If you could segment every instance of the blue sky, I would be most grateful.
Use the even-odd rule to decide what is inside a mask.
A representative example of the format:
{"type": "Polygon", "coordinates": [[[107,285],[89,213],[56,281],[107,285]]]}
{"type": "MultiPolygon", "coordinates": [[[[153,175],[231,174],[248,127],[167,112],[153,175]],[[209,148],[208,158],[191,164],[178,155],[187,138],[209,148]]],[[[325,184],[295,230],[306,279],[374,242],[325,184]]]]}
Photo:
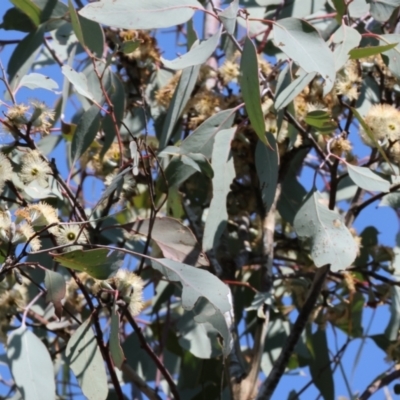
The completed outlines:
{"type": "MultiPolygon", "coordinates": [[[[366,339],[364,348],[356,372],[352,376],[352,367],[362,339],[357,339],[350,345],[342,360],[343,366],[353,391],[363,391],[370,382],[380,373],[388,368],[390,364],[384,363],[384,355],[370,339],[366,339]]],[[[386,245],[393,246],[395,242],[395,237],[398,231],[398,217],[392,209],[385,207],[378,207],[376,202],[365,209],[356,220],[355,227],[360,234],[365,227],[373,224],[380,233],[379,240],[386,245]]],[[[292,374],[284,376],[273,398],[275,400],[281,400],[289,392],[288,388],[298,390],[304,386],[310,378],[308,368],[303,368],[300,374],[292,374]]],[[[364,311],[364,330],[372,318],[370,334],[382,332],[388,321],[389,314],[386,306],[380,308],[375,312],[367,307],[364,311]]],[[[42,90],[21,89],[17,96],[19,103],[33,97],[43,100],[51,107],[54,103],[56,96],[50,92],[42,90]]],[[[173,58],[177,52],[184,52],[182,48],[176,49],[174,45],[175,41],[175,34],[164,34],[158,36],[161,49],[165,50],[164,57],[173,58]]],[[[348,396],[344,380],[339,367],[335,375],[336,396],[348,396]]],[[[355,145],[356,152],[362,156],[368,154],[368,150],[361,142],[356,132],[351,131],[351,140],[355,145]]],[[[58,67],[46,67],[41,73],[48,75],[59,83],[60,89],[62,86],[62,77],[58,67]]],[[[6,67],[15,45],[6,45],[0,53],[1,62],[6,67]]],[[[25,35],[24,33],[0,30],[1,40],[19,39],[25,35]]],[[[312,172],[304,170],[300,180],[307,190],[311,190],[312,172]]],[[[317,398],[318,392],[312,385],[301,398],[306,400],[317,398]]],[[[4,14],[5,10],[11,7],[11,3],[7,0],[2,0],[0,4],[0,15],[4,14]]],[[[340,348],[346,339],[345,335],[336,329],[338,347],[340,348]]],[[[66,156],[60,146],[54,154],[58,161],[66,156]]],[[[332,328],[328,328],[328,339],[331,343],[335,343],[335,335],[332,328]]],[[[370,399],[382,399],[384,395],[381,390],[370,399]]],[[[93,191],[90,182],[86,188],[93,193],[98,193],[99,187],[93,191]]],[[[1,368],[0,371],[7,380],[8,375],[5,368],[1,368]]],[[[195,24],[201,32],[200,19],[196,18],[195,24]]],[[[67,112],[67,120],[74,113],[71,107],[67,112]]],[[[66,173],[65,164],[61,172],[66,173]]],[[[6,139],[0,136],[0,143],[6,139]]],[[[4,393],[1,384],[0,392],[4,393]]]]}

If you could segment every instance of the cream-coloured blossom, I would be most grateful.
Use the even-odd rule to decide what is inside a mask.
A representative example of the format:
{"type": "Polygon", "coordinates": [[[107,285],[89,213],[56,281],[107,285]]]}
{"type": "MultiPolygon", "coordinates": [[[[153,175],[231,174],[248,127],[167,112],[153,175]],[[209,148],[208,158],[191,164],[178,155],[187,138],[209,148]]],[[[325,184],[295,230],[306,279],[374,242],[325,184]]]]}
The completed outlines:
{"type": "Polygon", "coordinates": [[[6,181],[11,179],[13,171],[11,163],[7,157],[1,152],[0,153],[0,192],[1,192],[4,186],[5,182],[6,181]]]}
{"type": "Polygon", "coordinates": [[[30,107],[26,105],[21,103],[22,104],[17,104],[10,107],[7,112],[6,115],[10,123],[18,128],[22,126],[27,124],[29,119],[27,115],[26,114],[30,107]]]}
{"type": "Polygon", "coordinates": [[[219,75],[221,78],[224,85],[226,85],[230,83],[231,82],[236,82],[238,77],[239,77],[240,71],[239,65],[237,62],[227,59],[221,66],[218,71],[219,75]]]}
{"type": "Polygon", "coordinates": [[[351,101],[355,100],[359,97],[358,90],[358,85],[354,83],[350,80],[348,79],[347,75],[340,75],[335,83],[335,88],[336,92],[338,95],[342,95],[346,97],[351,101]]]}
{"type": "Polygon", "coordinates": [[[355,60],[349,60],[338,74],[336,79],[335,86],[336,94],[346,96],[350,101],[358,99],[358,89],[361,79],[358,66],[355,60]]]}
{"type": "Polygon", "coordinates": [[[44,103],[38,100],[31,100],[31,104],[33,111],[30,121],[33,127],[42,134],[48,134],[50,129],[52,125],[51,121],[53,121],[55,116],[55,112],[47,107],[44,103]]]}
{"type": "Polygon", "coordinates": [[[16,226],[15,232],[12,238],[12,243],[15,245],[25,243],[29,241],[29,245],[33,251],[38,251],[41,247],[41,243],[39,237],[35,236],[35,232],[33,228],[30,224],[24,222],[16,226]]]}
{"type": "MultiPolygon", "coordinates": [[[[122,194],[124,198],[128,198],[136,193],[136,188],[137,184],[135,179],[134,178],[131,174],[125,174],[123,178],[122,190],[122,194]]],[[[117,175],[118,174],[114,172],[106,176],[104,183],[107,188],[112,182],[117,175]]]]}
{"type": "Polygon", "coordinates": [[[26,184],[35,181],[42,187],[48,187],[48,178],[52,171],[50,167],[47,162],[42,159],[38,151],[34,150],[24,154],[21,158],[22,164],[20,175],[21,180],[26,184]]]}
{"type": "Polygon", "coordinates": [[[398,164],[400,163],[400,142],[398,141],[397,141],[391,145],[390,146],[388,150],[388,154],[391,160],[398,164]]]}
{"type": "MultiPolygon", "coordinates": [[[[32,226],[36,226],[41,227],[50,225],[54,223],[58,223],[59,221],[56,210],[48,204],[44,202],[40,202],[36,204],[31,204],[27,207],[20,209],[16,210],[15,214],[17,218],[17,222],[24,219],[29,222],[32,226]]],[[[52,226],[54,227],[49,228],[49,232],[54,233],[58,232],[57,226],[52,226]]]]}
{"type": "MultiPolygon", "coordinates": [[[[88,233],[84,228],[80,234],[82,226],[77,224],[68,224],[59,226],[58,232],[56,234],[56,240],[58,245],[63,246],[71,245],[75,243],[78,244],[83,244],[88,242],[88,233]]],[[[69,246],[64,249],[65,252],[81,249],[81,246],[69,246]]]]}
{"type": "Polygon", "coordinates": [[[0,242],[9,242],[11,225],[12,221],[11,220],[11,215],[9,211],[7,210],[1,210],[0,208],[0,242]]]}
{"type": "MultiPolygon", "coordinates": [[[[382,145],[387,145],[388,140],[394,142],[400,139],[400,111],[388,104],[378,104],[372,106],[364,119],[376,141],[377,141],[382,145]]],[[[368,146],[375,147],[373,140],[368,135],[362,127],[360,127],[360,134],[362,139],[368,146]]]]}
{"type": "Polygon", "coordinates": [[[341,156],[343,152],[344,153],[347,153],[351,151],[352,147],[351,143],[349,140],[342,137],[333,140],[331,145],[331,149],[330,149],[332,153],[338,155],[336,156],[341,156]]]}
{"type": "Polygon", "coordinates": [[[119,269],[115,276],[107,280],[106,283],[119,292],[120,296],[130,306],[128,306],[131,313],[134,316],[138,315],[141,311],[143,307],[143,291],[144,283],[141,277],[130,271],[125,269],[119,269]]]}

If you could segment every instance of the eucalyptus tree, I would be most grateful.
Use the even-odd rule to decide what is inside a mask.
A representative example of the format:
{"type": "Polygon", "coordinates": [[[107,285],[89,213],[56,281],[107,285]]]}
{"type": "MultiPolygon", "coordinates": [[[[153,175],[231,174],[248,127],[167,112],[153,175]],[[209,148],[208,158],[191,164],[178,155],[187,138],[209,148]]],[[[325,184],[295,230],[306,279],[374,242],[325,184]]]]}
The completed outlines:
{"type": "Polygon", "coordinates": [[[292,0],[207,1],[187,0],[10,0],[10,8],[2,13],[3,47],[1,72],[2,98],[0,165],[0,339],[3,344],[4,375],[12,378],[0,381],[4,397],[16,399],[121,399],[132,398],[215,399],[251,399],[320,397],[330,400],[345,389],[349,399],[367,399],[382,387],[387,391],[399,376],[400,239],[389,238],[395,246],[383,245],[371,204],[399,208],[400,118],[399,104],[400,52],[398,25],[400,1],[292,0]],[[377,346],[388,363],[385,371],[372,364],[369,368],[377,378],[352,385],[350,374],[365,367],[358,361],[368,346],[377,346]],[[278,385],[284,375],[301,371],[309,376],[302,386],[278,385]],[[370,309],[376,318],[389,317],[378,333],[370,334],[364,311],[370,309]],[[353,343],[358,349],[351,366],[342,360],[353,343]],[[357,218],[366,213],[371,224],[361,231],[356,230],[357,218]],[[337,347],[338,335],[346,340],[337,347]]]}

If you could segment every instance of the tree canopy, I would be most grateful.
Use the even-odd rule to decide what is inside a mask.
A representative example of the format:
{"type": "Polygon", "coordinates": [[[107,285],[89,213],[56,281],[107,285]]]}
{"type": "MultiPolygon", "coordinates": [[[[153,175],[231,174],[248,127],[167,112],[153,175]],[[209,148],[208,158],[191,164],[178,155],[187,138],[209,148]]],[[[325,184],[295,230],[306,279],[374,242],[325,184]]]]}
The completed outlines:
{"type": "Polygon", "coordinates": [[[384,222],[391,227],[398,222],[400,202],[400,24],[400,0],[232,0],[10,0],[8,9],[1,10],[1,44],[0,231],[0,338],[5,379],[0,380],[0,395],[14,399],[157,399],[232,400],[320,398],[334,400],[338,395],[365,400],[381,389],[399,394],[400,330],[400,236],[381,239],[374,206],[391,207],[393,218],[384,222]],[[367,378],[353,386],[351,375],[365,367],[359,360],[372,346],[380,351],[381,363],[371,361],[367,378]],[[301,385],[282,384],[282,377],[307,374],[301,385]],[[342,360],[353,344],[357,349],[350,365],[342,360]],[[367,214],[368,226],[358,231],[357,218],[367,214]],[[370,332],[373,317],[384,321],[378,331],[370,332]]]}

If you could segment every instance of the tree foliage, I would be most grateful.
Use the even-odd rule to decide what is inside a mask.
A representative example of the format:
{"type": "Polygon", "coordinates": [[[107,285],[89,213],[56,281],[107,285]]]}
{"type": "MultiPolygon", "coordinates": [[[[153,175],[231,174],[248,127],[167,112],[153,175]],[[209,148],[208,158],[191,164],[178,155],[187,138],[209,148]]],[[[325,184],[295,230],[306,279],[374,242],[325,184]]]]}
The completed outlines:
{"type": "Polygon", "coordinates": [[[6,397],[29,399],[86,398],[94,400],[140,398],[140,393],[150,399],[267,399],[273,396],[284,373],[307,369],[311,379],[300,390],[288,387],[284,396],[295,400],[312,385],[325,400],[335,399],[338,371],[342,372],[350,399],[364,399],[398,379],[400,311],[399,267],[400,243],[391,248],[381,244],[371,210],[371,224],[359,233],[354,227],[357,217],[373,204],[399,209],[400,115],[399,105],[400,37],[397,33],[400,1],[334,0],[239,1],[155,0],[11,0],[10,8],[3,13],[0,28],[22,38],[0,41],[13,52],[1,67],[2,99],[0,165],[0,337],[5,349],[3,359],[13,379],[3,382],[6,397]],[[376,379],[353,389],[345,375],[359,367],[357,355],[352,365],[343,366],[342,359],[350,344],[358,343],[360,354],[369,338],[390,364],[385,371],[376,370],[376,379]],[[362,312],[368,308],[383,314],[389,305],[391,317],[378,334],[370,335],[362,312]],[[335,347],[332,338],[340,333],[347,338],[342,348],[335,347]]]}

